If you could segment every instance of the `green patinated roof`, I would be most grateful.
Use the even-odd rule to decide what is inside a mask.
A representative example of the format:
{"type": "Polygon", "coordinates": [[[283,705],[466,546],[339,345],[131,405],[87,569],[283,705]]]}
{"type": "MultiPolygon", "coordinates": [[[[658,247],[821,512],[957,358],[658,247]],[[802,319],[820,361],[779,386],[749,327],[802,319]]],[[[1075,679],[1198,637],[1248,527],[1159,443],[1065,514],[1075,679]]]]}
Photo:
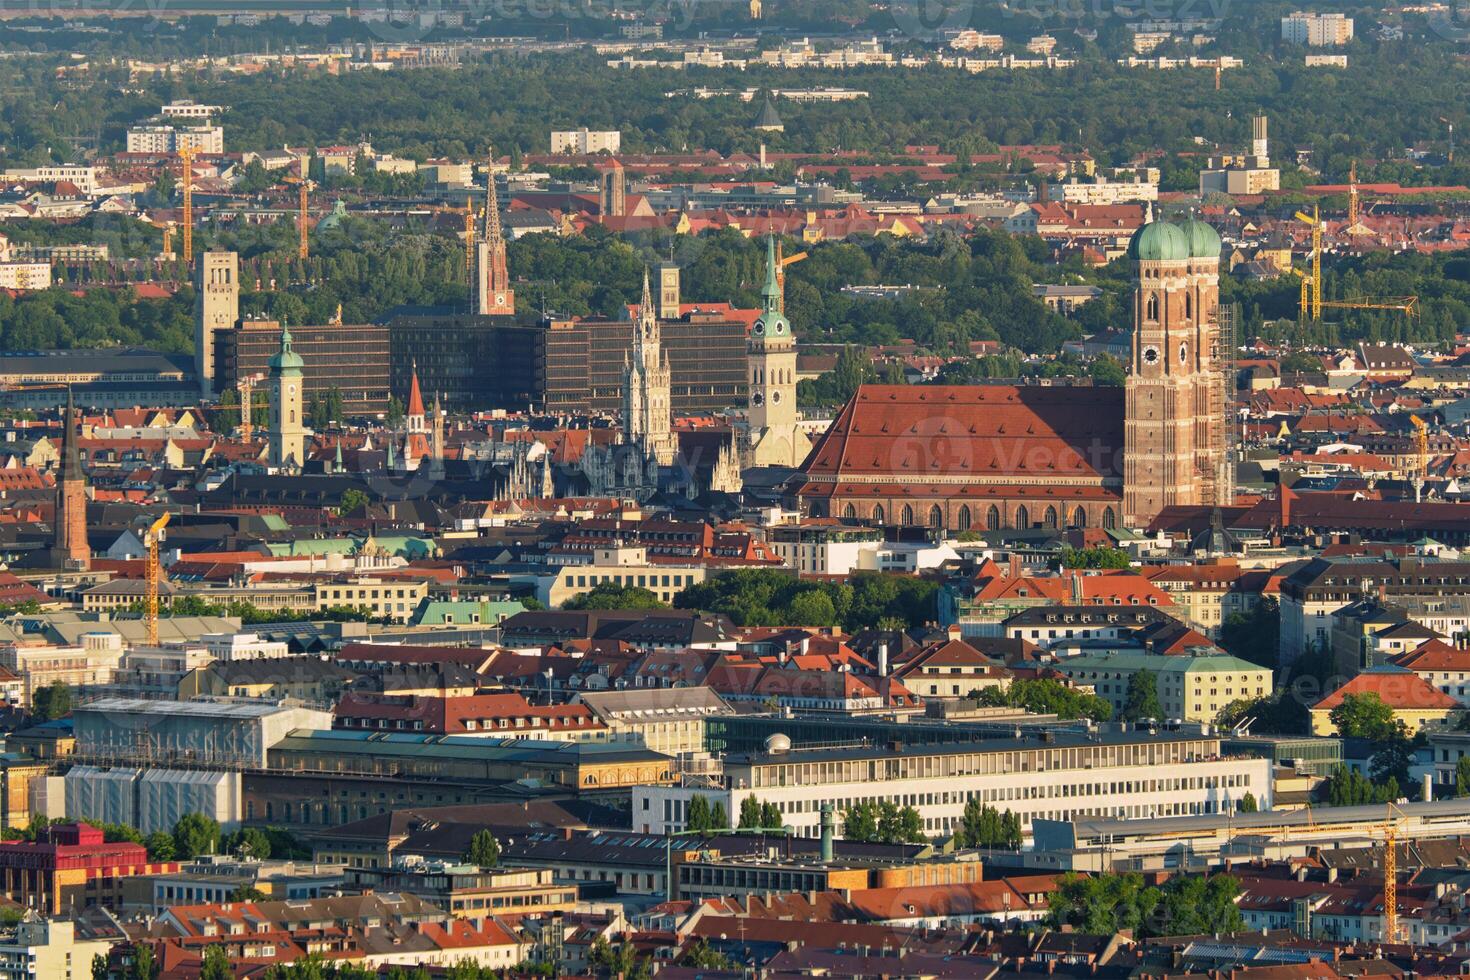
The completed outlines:
{"type": "Polygon", "coordinates": [[[1227,654],[1184,656],[1120,652],[1064,658],[1057,665],[1058,669],[1115,670],[1145,670],[1161,673],[1196,673],[1270,670],[1261,666],[1227,654]]]}
{"type": "Polygon", "coordinates": [[[487,601],[483,602],[439,600],[430,600],[420,605],[412,620],[413,625],[443,625],[448,621],[446,617],[453,616],[452,625],[465,625],[473,622],[472,617],[478,617],[478,624],[494,624],[505,618],[525,611],[524,605],[515,601],[487,601]]]}

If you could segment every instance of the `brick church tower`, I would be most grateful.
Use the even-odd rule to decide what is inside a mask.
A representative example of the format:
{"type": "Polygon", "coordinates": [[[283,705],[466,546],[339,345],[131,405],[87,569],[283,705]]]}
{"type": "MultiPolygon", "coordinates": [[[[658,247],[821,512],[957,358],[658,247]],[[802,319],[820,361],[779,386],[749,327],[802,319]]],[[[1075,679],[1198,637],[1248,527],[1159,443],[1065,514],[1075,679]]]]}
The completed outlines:
{"type": "Polygon", "coordinates": [[[54,529],[53,561],[58,567],[86,569],[89,565],[91,554],[86,527],[86,493],[79,441],[80,427],[70,388],[68,388],[65,412],[61,467],[57,482],[57,495],[54,529]]]}
{"type": "Polygon", "coordinates": [[[1133,236],[1127,256],[1137,263],[1131,361],[1125,396],[1124,519],[1128,526],[1145,526],[1168,505],[1226,505],[1232,498],[1226,418],[1230,379],[1223,363],[1218,304],[1219,237],[1208,225],[1192,219],[1183,225],[1151,220],[1133,236]]]}

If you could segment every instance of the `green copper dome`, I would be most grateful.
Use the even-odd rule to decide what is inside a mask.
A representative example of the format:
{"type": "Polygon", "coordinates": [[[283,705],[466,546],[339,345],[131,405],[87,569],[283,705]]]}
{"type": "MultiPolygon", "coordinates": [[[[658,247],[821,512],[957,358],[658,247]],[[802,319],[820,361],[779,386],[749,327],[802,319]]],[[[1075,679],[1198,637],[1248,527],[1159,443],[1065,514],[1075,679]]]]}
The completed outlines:
{"type": "Polygon", "coordinates": [[[1188,244],[1190,257],[1197,258],[1219,259],[1221,252],[1222,242],[1219,235],[1212,226],[1194,217],[1190,217],[1180,223],[1179,228],[1184,234],[1188,244]]]}
{"type": "Polygon", "coordinates": [[[268,364],[273,375],[290,374],[300,374],[304,365],[303,359],[293,351],[292,338],[288,329],[283,324],[279,351],[269,359],[268,364]]]}
{"type": "Polygon", "coordinates": [[[1136,260],[1187,260],[1190,256],[1190,246],[1185,234],[1178,226],[1162,221],[1156,220],[1143,225],[1134,235],[1130,241],[1127,252],[1128,258],[1136,260]]]}

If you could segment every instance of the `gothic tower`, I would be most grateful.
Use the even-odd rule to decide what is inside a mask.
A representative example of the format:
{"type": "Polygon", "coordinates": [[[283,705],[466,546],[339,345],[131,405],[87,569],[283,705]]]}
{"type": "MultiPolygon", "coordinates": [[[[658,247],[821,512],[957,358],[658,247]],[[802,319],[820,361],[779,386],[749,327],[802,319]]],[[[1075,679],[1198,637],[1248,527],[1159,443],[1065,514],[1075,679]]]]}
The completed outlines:
{"type": "Polygon", "coordinates": [[[239,318],[238,254],[230,251],[207,251],[200,254],[196,269],[195,368],[202,392],[207,396],[214,393],[215,368],[214,346],[217,332],[234,328],[239,318]]]}
{"type": "Polygon", "coordinates": [[[1124,515],[1129,526],[1144,526],[1167,506],[1214,503],[1226,492],[1221,476],[1227,451],[1223,426],[1222,374],[1217,366],[1219,237],[1207,226],[1195,221],[1183,228],[1161,221],[1149,221],[1133,236],[1127,255],[1137,263],[1131,360],[1125,398],[1124,515]]]}
{"type": "Polygon", "coordinates": [[[476,246],[476,285],[475,294],[476,312],[481,315],[514,315],[514,292],[510,287],[505,243],[501,229],[496,178],[493,169],[487,176],[487,201],[476,246]]]}
{"type": "Polygon", "coordinates": [[[750,386],[748,417],[749,431],[747,466],[798,466],[810,450],[809,439],[797,428],[796,391],[796,351],[790,325],[782,312],[783,303],[774,239],[768,238],[767,276],[763,291],[763,311],[752,327],[747,349],[750,386]]]}
{"type": "Polygon", "coordinates": [[[603,217],[626,215],[626,173],[619,160],[613,159],[607,167],[602,170],[599,176],[600,188],[600,212],[603,217]]]}
{"type": "Polygon", "coordinates": [[[661,466],[671,465],[677,454],[677,442],[671,430],[671,379],[668,361],[662,352],[657,308],[652,297],[648,273],[646,269],[642,297],[634,332],[632,350],[625,366],[623,392],[624,443],[642,447],[644,456],[654,460],[661,466]]]}
{"type": "Polygon", "coordinates": [[[79,421],[74,405],[71,389],[68,385],[66,409],[63,418],[63,438],[61,466],[57,482],[57,494],[54,521],[54,560],[59,567],[88,568],[91,553],[86,530],[86,502],[85,479],[81,462],[79,421]]]}
{"type": "Polygon", "coordinates": [[[304,462],[305,442],[305,429],[302,408],[302,378],[303,360],[292,348],[292,338],[288,328],[283,324],[279,351],[269,360],[269,377],[268,384],[270,423],[269,440],[269,462],[272,467],[284,469],[299,469],[304,462]]]}

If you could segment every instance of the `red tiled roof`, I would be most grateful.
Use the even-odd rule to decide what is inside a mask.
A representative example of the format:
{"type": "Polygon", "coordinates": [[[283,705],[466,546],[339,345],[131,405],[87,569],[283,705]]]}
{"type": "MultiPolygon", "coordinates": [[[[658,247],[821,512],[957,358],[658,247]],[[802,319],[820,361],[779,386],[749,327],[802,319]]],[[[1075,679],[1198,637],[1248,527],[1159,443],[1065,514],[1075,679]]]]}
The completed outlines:
{"type": "Polygon", "coordinates": [[[1380,670],[1358,674],[1314,705],[1312,710],[1329,710],[1339,706],[1348,695],[1376,694],[1383,702],[1396,710],[1417,710],[1450,709],[1461,707],[1458,701],[1434,687],[1417,674],[1407,670],[1385,671],[1380,670]]]}

